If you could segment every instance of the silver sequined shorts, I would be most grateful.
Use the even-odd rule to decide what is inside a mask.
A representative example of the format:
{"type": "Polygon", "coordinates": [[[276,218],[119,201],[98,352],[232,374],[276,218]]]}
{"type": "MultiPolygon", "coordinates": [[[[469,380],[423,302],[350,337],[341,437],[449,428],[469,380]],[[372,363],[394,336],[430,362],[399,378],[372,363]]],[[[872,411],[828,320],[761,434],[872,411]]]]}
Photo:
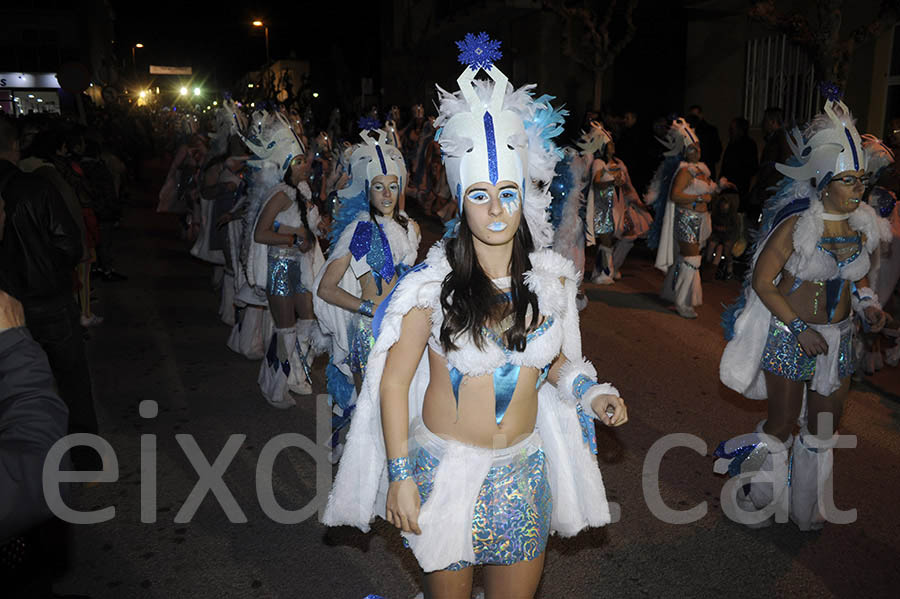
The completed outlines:
{"type": "Polygon", "coordinates": [[[593,226],[595,235],[603,235],[612,234],[615,229],[613,210],[613,206],[615,194],[615,188],[612,184],[604,187],[597,186],[594,197],[594,221],[593,226]]]}
{"type": "MultiPolygon", "coordinates": [[[[819,358],[806,354],[786,324],[773,315],[771,319],[767,338],[760,365],[763,370],[783,377],[793,381],[811,381],[815,377],[819,358]]],[[[826,368],[831,366],[831,360],[837,360],[837,380],[843,379],[853,373],[852,356],[852,330],[849,319],[832,325],[810,325],[814,328],[823,327],[841,327],[838,348],[830,348],[822,363],[826,368]]]]}
{"type": "Polygon", "coordinates": [[[698,244],[700,239],[702,222],[705,215],[696,211],[676,206],[676,210],[674,228],[674,232],[676,241],[681,243],[698,244]]]}
{"type": "MultiPolygon", "coordinates": [[[[552,498],[544,450],[533,441],[540,437],[534,434],[529,438],[509,448],[497,450],[498,455],[483,482],[477,496],[472,523],[472,541],[475,557],[475,563],[463,561],[452,564],[446,570],[459,570],[476,564],[507,565],[534,559],[544,551],[549,535],[552,510],[552,498]]],[[[433,490],[436,471],[440,461],[441,450],[455,441],[440,439],[421,424],[415,431],[417,440],[424,436],[428,441],[413,451],[414,467],[413,476],[418,488],[422,506],[426,503],[433,490]]]]}
{"type": "Polygon", "coordinates": [[[301,283],[301,266],[299,261],[291,258],[277,257],[270,255],[267,258],[267,277],[266,294],[274,296],[288,296],[296,294],[309,292],[301,283]]]}

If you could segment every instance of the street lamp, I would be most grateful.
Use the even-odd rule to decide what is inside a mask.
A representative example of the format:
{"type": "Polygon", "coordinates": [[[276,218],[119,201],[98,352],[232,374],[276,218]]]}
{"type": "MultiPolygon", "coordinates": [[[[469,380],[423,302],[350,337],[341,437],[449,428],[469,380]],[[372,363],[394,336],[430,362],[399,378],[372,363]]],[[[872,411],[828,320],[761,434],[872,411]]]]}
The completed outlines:
{"type": "Polygon", "coordinates": [[[193,90],[193,94],[194,96],[198,96],[201,94],[201,90],[199,87],[195,87],[193,90]]]}
{"type": "Polygon", "coordinates": [[[187,88],[182,86],[179,91],[179,95],[187,95],[188,91],[187,88]]]}
{"type": "Polygon", "coordinates": [[[141,43],[137,43],[132,46],[132,48],[133,68],[137,69],[136,68],[135,48],[140,49],[144,47],[145,46],[141,43]]]}
{"type": "Polygon", "coordinates": [[[265,36],[266,56],[266,64],[268,65],[270,62],[269,45],[269,41],[268,26],[264,24],[264,22],[260,20],[254,20],[251,24],[255,27],[263,27],[265,36]]]}

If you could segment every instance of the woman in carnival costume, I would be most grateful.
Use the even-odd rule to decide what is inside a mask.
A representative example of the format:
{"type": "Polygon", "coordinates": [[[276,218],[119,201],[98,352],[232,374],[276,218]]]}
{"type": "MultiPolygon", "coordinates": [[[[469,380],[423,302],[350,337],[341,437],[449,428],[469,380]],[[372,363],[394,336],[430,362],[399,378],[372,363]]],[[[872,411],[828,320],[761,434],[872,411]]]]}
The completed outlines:
{"type": "Polygon", "coordinates": [[[791,519],[801,530],[820,529],[825,519],[816,488],[823,489],[832,470],[836,430],[849,389],[851,371],[851,312],[857,312],[870,330],[878,331],[886,320],[868,279],[870,256],[889,235],[886,222],[862,200],[865,191],[866,155],[849,111],[832,90],[821,114],[817,115],[802,134],[795,128],[791,144],[794,157],[789,163],[775,166],[786,177],[764,209],[763,223],[741,299],[726,311],[723,321],[729,341],[722,356],[719,375],[724,384],[751,399],[768,399],[768,416],[753,432],[722,443],[716,451],[716,471],[753,481],[736,489],[737,519],[753,527],[791,519]],[[799,421],[799,433],[792,434],[799,421]]]}
{"type": "MultiPolygon", "coordinates": [[[[658,250],[654,266],[666,273],[661,295],[666,300],[673,301],[680,316],[691,319],[698,317],[693,307],[702,304],[702,291],[700,275],[701,251],[711,232],[711,223],[707,204],[721,187],[711,180],[709,168],[700,161],[700,146],[696,134],[683,118],[677,118],[671,123],[665,139],[658,139],[666,148],[665,157],[651,181],[645,202],[655,206],[655,215],[647,245],[658,250]]],[[[723,178],[721,185],[728,185],[723,178]]]]}
{"type": "Polygon", "coordinates": [[[313,316],[310,291],[317,269],[324,261],[315,236],[318,214],[311,202],[311,192],[306,181],[309,171],[309,156],[287,119],[282,114],[257,112],[253,115],[249,133],[243,136],[245,142],[258,159],[247,163],[255,168],[247,216],[248,227],[245,238],[246,272],[248,285],[258,292],[264,290],[268,306],[275,328],[267,344],[258,379],[264,397],[273,407],[286,408],[296,404],[289,392],[306,395],[312,392],[309,367],[314,351],[324,345],[324,339],[313,316]]]}
{"type": "MultiPolygon", "coordinates": [[[[867,160],[866,168],[870,184],[867,194],[867,203],[889,222],[892,235],[872,257],[873,267],[869,275],[872,288],[887,308],[900,280],[900,223],[895,194],[890,188],[897,185],[892,178],[894,167],[894,153],[880,139],[865,133],[861,137],[867,160]]],[[[897,341],[897,322],[890,322],[881,332],[861,335],[858,353],[861,370],[869,375],[884,367],[885,362],[891,366],[897,366],[900,361],[900,345],[897,341]]]]}
{"type": "Polygon", "coordinates": [[[595,458],[595,413],[609,426],[626,422],[626,407],[611,384],[597,384],[594,368],[583,359],[575,297],[579,276],[571,261],[548,249],[554,235],[546,216],[551,197],[547,188],[560,154],[549,138],[558,133],[561,116],[549,106],[549,97],[531,98],[532,84],[514,91],[493,61],[499,57],[499,43],[470,33],[459,45],[465,70],[458,80],[460,91],[452,94],[439,89],[438,139],[445,156],[447,176],[461,215],[453,235],[432,247],[425,262],[406,275],[375,314],[376,338],[343,458],[322,522],[330,526],[349,524],[367,531],[376,514],[399,527],[425,573],[426,597],[470,597],[473,564],[494,565],[485,571],[486,597],[532,597],[540,580],[547,537],[552,530],[564,536],[611,521],[602,480],[595,458]],[[474,80],[482,68],[491,81],[474,80]]]}
{"type": "Polygon", "coordinates": [[[338,435],[348,422],[362,381],[365,376],[368,356],[374,342],[372,319],[375,310],[396,284],[400,276],[415,264],[421,237],[418,225],[401,210],[400,203],[407,177],[405,162],[399,149],[389,144],[384,130],[376,129],[361,132],[362,143],[357,144],[350,155],[350,184],[338,192],[339,202],[330,235],[331,243],[328,260],[315,281],[315,311],[323,329],[331,337],[331,359],[326,371],[329,391],[335,410],[332,460],[340,459],[338,435]]]}
{"type": "Polygon", "coordinates": [[[626,166],[623,161],[615,156],[615,145],[611,135],[599,122],[591,121],[589,130],[578,143],[582,155],[593,157],[590,167],[590,184],[588,188],[586,210],[586,240],[588,246],[597,244],[598,252],[591,279],[595,284],[608,285],[621,278],[620,269],[637,238],[646,235],[650,227],[652,219],[633,186],[626,166]]]}

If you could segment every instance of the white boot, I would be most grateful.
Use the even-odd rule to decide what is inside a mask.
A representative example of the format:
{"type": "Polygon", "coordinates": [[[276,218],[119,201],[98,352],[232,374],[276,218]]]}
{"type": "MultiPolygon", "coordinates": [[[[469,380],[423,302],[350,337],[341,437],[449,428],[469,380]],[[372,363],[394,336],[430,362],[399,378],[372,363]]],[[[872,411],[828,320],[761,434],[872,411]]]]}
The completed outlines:
{"type": "Polygon", "coordinates": [[[613,253],[612,248],[605,246],[598,246],[598,253],[594,268],[594,273],[592,279],[593,284],[608,285],[614,283],[614,270],[612,257],[613,253]]]}
{"type": "Polygon", "coordinates": [[[759,528],[771,525],[773,520],[786,522],[789,511],[790,478],[789,451],[792,441],[792,436],[784,443],[762,432],[763,421],[757,427],[756,432],[734,438],[721,444],[714,454],[720,458],[715,464],[714,471],[720,474],[728,473],[733,476],[755,472],[752,482],[744,485],[737,491],[736,502],[741,511],[754,513],[774,505],[775,510],[773,515],[758,523],[751,524],[742,522],[751,528],[759,528]]]}
{"type": "Polygon", "coordinates": [[[682,317],[690,319],[698,318],[693,306],[702,304],[702,294],[699,270],[701,260],[700,256],[686,256],[681,258],[675,286],[675,305],[678,312],[682,317]]]}
{"type": "Polygon", "coordinates": [[[276,408],[283,409],[295,406],[296,402],[290,394],[288,380],[294,369],[290,359],[290,353],[297,353],[294,347],[296,339],[296,334],[293,328],[274,330],[268,348],[261,364],[258,382],[264,397],[269,404],[276,408]]]}
{"type": "Polygon", "coordinates": [[[622,239],[617,241],[614,247],[612,257],[614,272],[613,278],[618,281],[621,277],[621,269],[627,256],[631,250],[634,244],[633,240],[622,239]]]}
{"type": "Polygon", "coordinates": [[[804,427],[794,439],[792,458],[790,518],[802,531],[817,530],[822,528],[826,519],[820,510],[819,499],[833,471],[833,448],[837,439],[837,434],[827,441],[822,441],[813,435],[804,427]]]}

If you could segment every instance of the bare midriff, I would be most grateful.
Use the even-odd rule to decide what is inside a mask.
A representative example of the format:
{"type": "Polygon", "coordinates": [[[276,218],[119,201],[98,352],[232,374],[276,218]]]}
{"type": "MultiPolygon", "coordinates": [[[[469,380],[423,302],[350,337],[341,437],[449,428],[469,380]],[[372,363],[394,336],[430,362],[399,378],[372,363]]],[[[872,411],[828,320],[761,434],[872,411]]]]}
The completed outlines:
{"type": "Polygon", "coordinates": [[[518,442],[533,432],[537,415],[537,391],[535,387],[540,373],[540,369],[522,366],[512,399],[500,425],[496,424],[493,373],[473,377],[465,376],[459,385],[459,403],[458,408],[452,389],[446,359],[428,347],[430,381],[425,395],[422,415],[425,426],[437,435],[471,445],[490,448],[505,448],[518,442]]]}
{"type": "MultiPolygon", "coordinates": [[[[784,270],[777,288],[799,318],[808,323],[815,324],[825,324],[829,323],[827,304],[827,293],[824,282],[803,281],[793,293],[789,293],[795,282],[795,277],[788,272],[784,270]]],[[[849,281],[843,281],[840,299],[831,322],[836,323],[846,319],[850,312],[851,305],[849,285],[849,281]]]]}
{"type": "Polygon", "coordinates": [[[378,288],[371,272],[367,272],[358,279],[362,289],[361,299],[366,300],[371,300],[374,304],[376,308],[381,302],[391,291],[397,283],[400,277],[396,273],[390,283],[382,279],[381,284],[382,293],[378,295],[378,288]]]}

